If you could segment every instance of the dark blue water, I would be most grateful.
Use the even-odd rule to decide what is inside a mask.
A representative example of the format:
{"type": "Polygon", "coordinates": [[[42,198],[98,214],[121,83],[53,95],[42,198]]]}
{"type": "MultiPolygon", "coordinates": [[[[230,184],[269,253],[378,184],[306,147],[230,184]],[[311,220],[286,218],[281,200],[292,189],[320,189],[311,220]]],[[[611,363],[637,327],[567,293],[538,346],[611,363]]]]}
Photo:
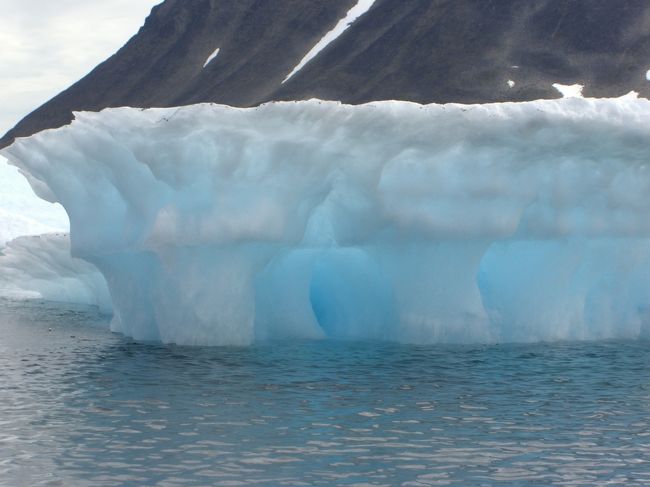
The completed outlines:
{"type": "Polygon", "coordinates": [[[480,346],[411,346],[377,343],[313,342],[273,343],[246,348],[189,348],[136,343],[107,331],[106,320],[87,309],[68,309],[45,303],[1,302],[0,307],[0,484],[13,486],[54,485],[68,486],[151,485],[295,486],[308,485],[650,485],[650,344],[646,342],[613,342],[480,346]]]}

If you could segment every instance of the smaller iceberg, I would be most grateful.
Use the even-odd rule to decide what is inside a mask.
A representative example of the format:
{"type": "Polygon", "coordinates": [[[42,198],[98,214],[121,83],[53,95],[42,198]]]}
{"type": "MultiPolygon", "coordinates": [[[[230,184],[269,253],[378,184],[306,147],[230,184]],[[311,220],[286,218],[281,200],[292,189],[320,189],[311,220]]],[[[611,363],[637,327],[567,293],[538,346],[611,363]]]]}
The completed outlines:
{"type": "MultiPolygon", "coordinates": [[[[114,306],[113,330],[141,339],[201,345],[246,345],[255,340],[300,337],[384,339],[415,343],[522,341],[569,339],[636,338],[648,334],[650,324],[650,101],[630,96],[618,99],[567,99],[483,105],[424,105],[392,101],[353,106],[317,101],[275,103],[244,109],[209,104],[163,109],[116,108],[96,113],[78,113],[72,125],[19,140],[2,152],[24,172],[38,196],[63,205],[70,218],[72,255],[93,264],[105,278],[114,306]]],[[[89,267],[72,271],[88,276],[70,288],[105,307],[96,274],[89,267]]],[[[55,296],[55,290],[43,288],[42,296],[55,296]]],[[[68,252],[61,240],[53,251],[68,252]]],[[[61,269],[37,282],[41,287],[61,269]]]]}
{"type": "Polygon", "coordinates": [[[65,234],[47,234],[45,235],[21,237],[11,241],[0,251],[0,296],[8,298],[27,299],[41,299],[52,301],[96,306],[103,312],[108,314],[112,313],[112,305],[106,281],[100,272],[92,265],[82,260],[71,257],[69,237],[65,234]]]}
{"type": "Polygon", "coordinates": [[[15,167],[10,166],[4,158],[0,157],[0,248],[10,241],[18,237],[28,235],[37,235],[49,233],[67,233],[69,229],[68,218],[63,208],[59,205],[46,202],[36,197],[25,179],[15,167]]]}

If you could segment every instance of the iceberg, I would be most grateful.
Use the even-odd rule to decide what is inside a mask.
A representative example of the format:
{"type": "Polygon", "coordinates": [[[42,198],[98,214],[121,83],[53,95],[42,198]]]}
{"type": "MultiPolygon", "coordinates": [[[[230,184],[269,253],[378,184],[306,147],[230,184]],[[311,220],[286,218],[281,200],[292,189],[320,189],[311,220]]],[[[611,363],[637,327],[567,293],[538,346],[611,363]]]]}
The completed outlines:
{"type": "Polygon", "coordinates": [[[106,315],[112,313],[112,304],[107,285],[104,278],[94,266],[82,260],[71,257],[69,237],[65,234],[45,234],[45,235],[21,237],[11,241],[0,251],[0,297],[18,299],[43,299],[49,301],[95,306],[106,315]]]}
{"type": "Polygon", "coordinates": [[[36,198],[24,177],[13,167],[9,166],[4,158],[0,157],[0,250],[8,242],[18,237],[28,235],[36,235],[52,233],[67,233],[69,229],[69,222],[64,210],[59,205],[55,205],[36,198]]]}
{"type": "Polygon", "coordinates": [[[2,154],[21,169],[40,198],[63,205],[70,219],[71,254],[92,264],[105,276],[114,309],[112,329],[138,339],[197,345],[246,345],[256,340],[323,337],[388,340],[419,343],[454,342],[458,343],[643,337],[650,328],[650,101],[630,96],[616,99],[567,99],[481,105],[428,105],[391,101],[352,106],[318,100],[271,103],[249,109],[208,104],[162,109],[113,108],[97,113],[77,112],[71,125],[18,140],[2,154]]]}

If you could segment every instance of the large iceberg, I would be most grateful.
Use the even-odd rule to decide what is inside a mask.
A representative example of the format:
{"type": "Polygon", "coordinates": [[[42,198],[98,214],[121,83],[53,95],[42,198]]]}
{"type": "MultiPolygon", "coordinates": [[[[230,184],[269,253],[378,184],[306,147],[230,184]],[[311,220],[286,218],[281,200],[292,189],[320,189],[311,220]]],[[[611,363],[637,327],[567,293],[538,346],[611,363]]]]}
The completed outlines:
{"type": "Polygon", "coordinates": [[[426,105],[391,101],[355,106],[319,101],[273,103],[246,109],[209,104],[167,109],[110,108],[99,113],[78,113],[72,125],[19,140],[3,153],[25,173],[38,196],[64,206],[70,218],[73,255],[94,264],[106,277],[114,305],[113,329],[140,339],[202,345],[247,344],[257,339],[330,337],[397,340],[407,342],[482,342],[614,338],[636,338],[650,332],[650,101],[630,96],[618,99],[568,99],[484,105],[426,105]]]}

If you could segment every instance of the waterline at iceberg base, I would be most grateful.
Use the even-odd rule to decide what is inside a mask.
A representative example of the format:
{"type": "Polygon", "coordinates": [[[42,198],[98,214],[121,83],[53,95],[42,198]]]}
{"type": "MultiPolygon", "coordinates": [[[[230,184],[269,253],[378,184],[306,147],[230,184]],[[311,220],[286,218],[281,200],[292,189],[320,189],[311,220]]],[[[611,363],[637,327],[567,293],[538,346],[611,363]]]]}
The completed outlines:
{"type": "Polygon", "coordinates": [[[138,339],[201,345],[240,345],[270,338],[359,338],[421,343],[527,341],[567,339],[636,338],[650,333],[650,101],[629,96],[617,99],[568,99],[484,105],[425,105],[391,101],[352,106],[318,100],[276,103],[245,109],[208,104],[166,109],[111,108],[98,113],[78,113],[72,125],[19,140],[2,152],[26,174],[38,196],[63,204],[70,218],[72,254],[96,265],[107,280],[114,306],[113,329],[138,339]]]}

